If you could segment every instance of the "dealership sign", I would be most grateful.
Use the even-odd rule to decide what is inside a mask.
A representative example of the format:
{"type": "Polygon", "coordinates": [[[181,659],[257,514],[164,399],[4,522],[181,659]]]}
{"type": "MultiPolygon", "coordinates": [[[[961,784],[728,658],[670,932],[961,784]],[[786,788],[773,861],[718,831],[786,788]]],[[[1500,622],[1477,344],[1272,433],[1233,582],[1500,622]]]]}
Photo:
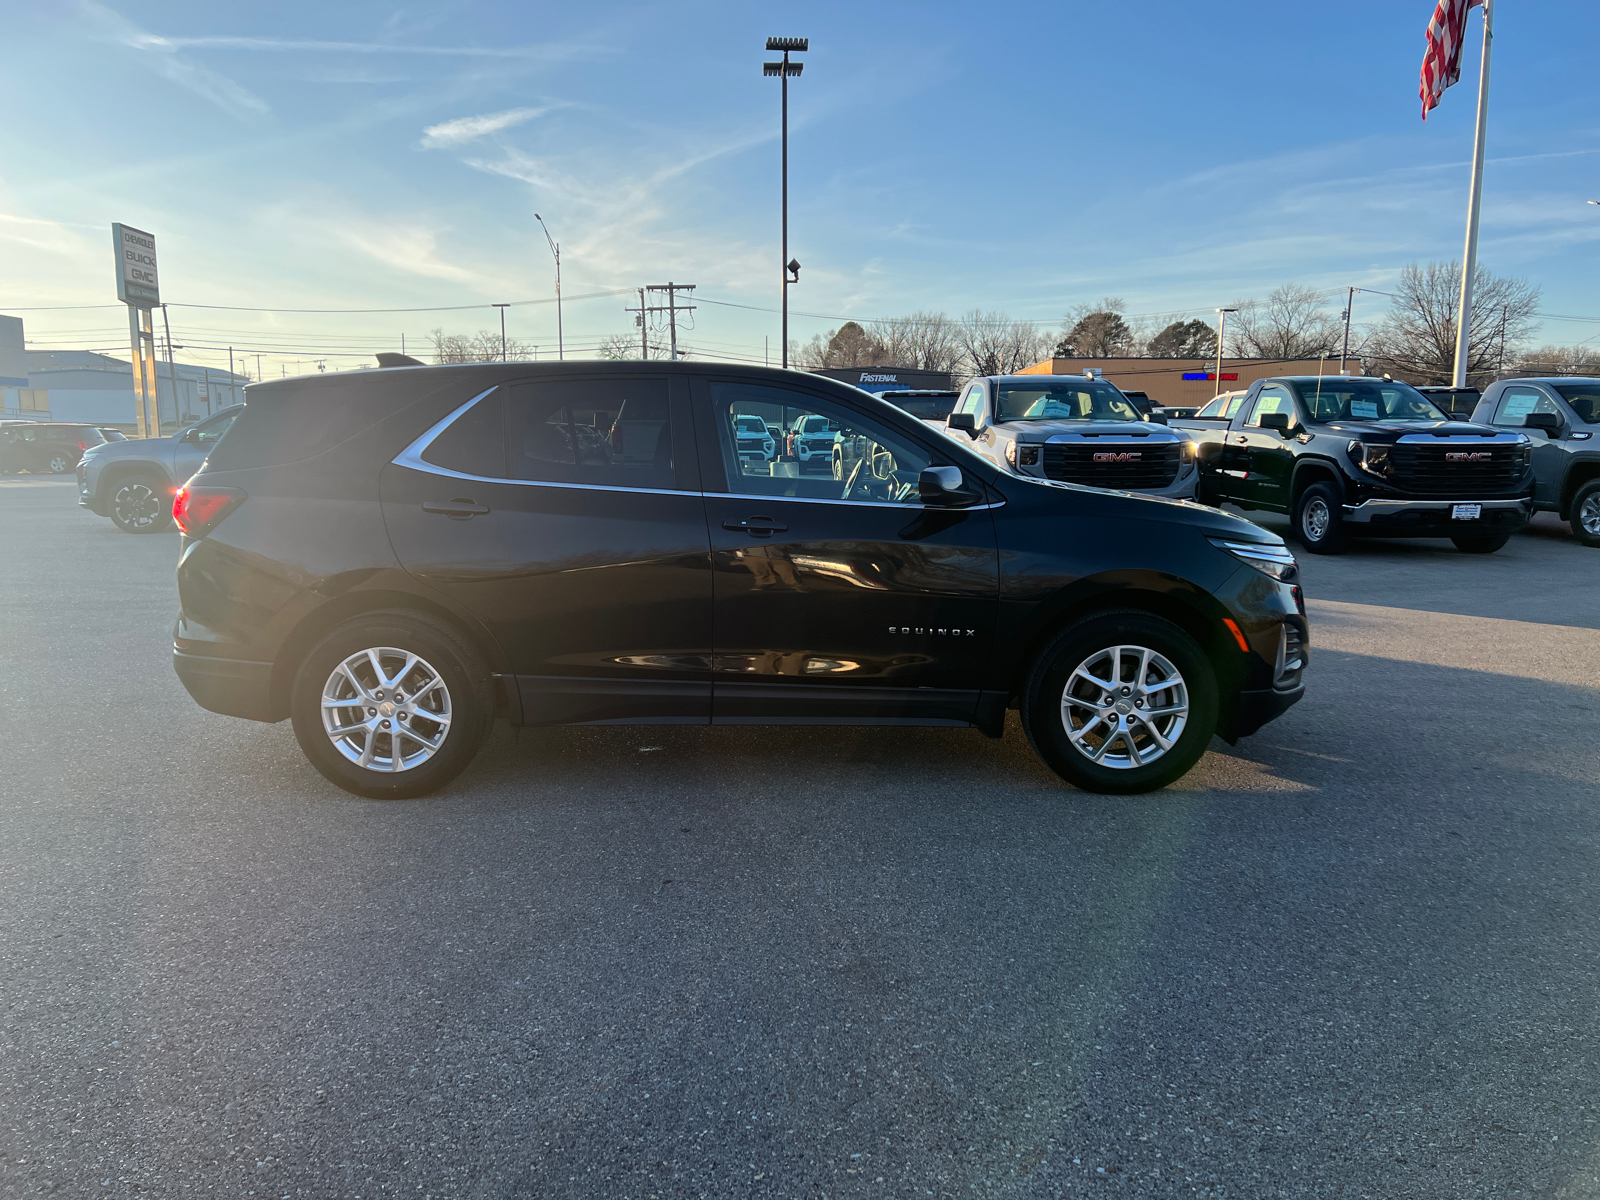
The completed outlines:
{"type": "MultiPolygon", "coordinates": [[[[1219,378],[1215,372],[1184,372],[1181,377],[1185,381],[1215,381],[1219,378]]],[[[1237,372],[1221,373],[1220,381],[1237,381],[1239,377],[1237,372]]]]}
{"type": "Polygon", "coordinates": [[[153,235],[122,224],[112,224],[114,246],[117,262],[117,294],[120,301],[139,308],[151,308],[160,305],[156,247],[153,235]]]}

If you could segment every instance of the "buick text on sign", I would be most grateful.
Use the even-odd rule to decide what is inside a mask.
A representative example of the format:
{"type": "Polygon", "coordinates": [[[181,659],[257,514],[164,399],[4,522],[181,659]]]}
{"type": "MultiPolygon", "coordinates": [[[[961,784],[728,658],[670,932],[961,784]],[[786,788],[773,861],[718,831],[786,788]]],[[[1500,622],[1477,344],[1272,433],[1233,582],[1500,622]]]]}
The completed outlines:
{"type": "Polygon", "coordinates": [[[160,305],[156,247],[153,235],[122,224],[112,224],[114,248],[117,256],[118,300],[144,309],[160,305]]]}

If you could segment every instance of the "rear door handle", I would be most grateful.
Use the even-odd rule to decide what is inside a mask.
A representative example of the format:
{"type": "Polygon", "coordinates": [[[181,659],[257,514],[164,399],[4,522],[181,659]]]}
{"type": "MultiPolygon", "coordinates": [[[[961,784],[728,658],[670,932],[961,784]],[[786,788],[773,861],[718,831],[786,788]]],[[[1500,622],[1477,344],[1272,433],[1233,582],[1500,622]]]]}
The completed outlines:
{"type": "Polygon", "coordinates": [[[422,504],[423,511],[430,513],[441,514],[455,520],[467,520],[473,516],[486,514],[490,511],[488,507],[478,504],[473,499],[457,497],[446,501],[427,501],[422,504]]]}
{"type": "Polygon", "coordinates": [[[724,529],[732,531],[743,531],[755,536],[769,536],[775,532],[787,532],[788,526],[769,517],[760,515],[742,519],[725,519],[722,524],[724,529]]]}

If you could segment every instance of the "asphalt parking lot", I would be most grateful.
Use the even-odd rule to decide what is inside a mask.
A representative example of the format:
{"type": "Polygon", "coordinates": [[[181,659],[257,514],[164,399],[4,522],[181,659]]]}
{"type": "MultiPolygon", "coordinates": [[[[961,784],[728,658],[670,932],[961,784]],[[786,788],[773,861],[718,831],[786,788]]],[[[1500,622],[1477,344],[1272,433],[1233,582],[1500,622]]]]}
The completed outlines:
{"type": "Polygon", "coordinates": [[[1600,598],[1600,552],[1581,548],[1547,516],[1493,557],[1461,555],[1444,542],[1365,543],[1339,559],[1302,557],[1314,642],[1307,700],[1234,749],[1218,742],[1189,778],[1154,796],[1115,799],[1071,791],[1034,759],[1014,721],[1005,741],[936,730],[614,728],[500,731],[449,793],[421,801],[367,802],[334,789],[304,761],[289,729],[215,717],[193,706],[169,667],[176,534],[132,538],[77,508],[72,478],[0,478],[0,728],[0,1012],[0,1195],[349,1197],[1296,1196],[1600,1196],[1600,598]]]}

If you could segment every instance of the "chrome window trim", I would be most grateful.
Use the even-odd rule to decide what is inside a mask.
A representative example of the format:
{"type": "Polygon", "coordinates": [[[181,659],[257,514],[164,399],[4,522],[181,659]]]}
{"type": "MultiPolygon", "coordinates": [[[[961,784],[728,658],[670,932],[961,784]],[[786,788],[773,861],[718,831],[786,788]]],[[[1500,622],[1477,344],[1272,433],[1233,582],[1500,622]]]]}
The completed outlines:
{"type": "Polygon", "coordinates": [[[771,502],[778,501],[806,503],[863,505],[908,510],[917,509],[935,511],[977,511],[1002,507],[1004,502],[953,509],[944,506],[836,499],[745,494],[573,483],[569,482],[488,477],[458,471],[427,462],[421,456],[437,438],[465,413],[500,387],[495,385],[469,400],[426,431],[392,460],[392,464],[437,476],[467,481],[510,485],[638,494],[713,497],[771,502]]]}

